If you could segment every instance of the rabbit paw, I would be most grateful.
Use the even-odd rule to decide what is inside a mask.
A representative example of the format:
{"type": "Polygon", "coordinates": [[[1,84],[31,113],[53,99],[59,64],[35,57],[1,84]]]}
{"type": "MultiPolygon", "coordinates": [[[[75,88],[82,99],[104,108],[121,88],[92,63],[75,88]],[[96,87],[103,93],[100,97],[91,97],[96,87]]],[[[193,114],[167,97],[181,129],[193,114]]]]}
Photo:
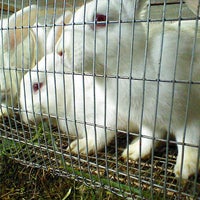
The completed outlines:
{"type": "Polygon", "coordinates": [[[67,149],[67,151],[70,151],[76,154],[85,154],[86,156],[87,152],[87,148],[88,150],[88,154],[90,154],[94,152],[95,150],[95,148],[94,143],[93,143],[89,141],[87,143],[86,138],[81,138],[83,139],[78,139],[73,141],[67,149]]]}
{"type": "Polygon", "coordinates": [[[137,139],[131,144],[130,144],[128,148],[126,148],[122,154],[122,156],[125,160],[129,159],[134,160],[138,160],[140,157],[143,158],[147,157],[150,153],[152,148],[152,141],[147,139],[142,139],[141,144],[139,139],[137,139]],[[129,148],[129,153],[128,151],[129,148]],[[141,148],[141,153],[140,151],[141,148]]]}
{"type": "Polygon", "coordinates": [[[198,152],[195,152],[194,148],[190,148],[189,152],[187,147],[187,152],[185,148],[184,157],[183,163],[182,161],[182,157],[181,153],[180,156],[178,153],[178,155],[175,167],[174,168],[174,172],[176,176],[176,177],[180,177],[180,176],[184,179],[188,179],[190,175],[195,174],[197,170],[196,171],[197,165],[197,158],[198,152]],[[182,169],[182,175],[181,172],[181,166],[183,166],[182,169]]]}

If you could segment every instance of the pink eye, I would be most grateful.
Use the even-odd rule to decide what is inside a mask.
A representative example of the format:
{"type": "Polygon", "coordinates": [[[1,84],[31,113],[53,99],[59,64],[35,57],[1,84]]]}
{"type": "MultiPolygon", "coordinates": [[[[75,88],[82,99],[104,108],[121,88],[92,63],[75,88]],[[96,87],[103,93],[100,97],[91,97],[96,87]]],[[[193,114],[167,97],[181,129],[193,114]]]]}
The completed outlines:
{"type": "Polygon", "coordinates": [[[43,83],[34,83],[33,86],[33,91],[36,92],[43,86],[43,83]]]}
{"type": "Polygon", "coordinates": [[[106,15],[100,14],[96,14],[95,19],[96,24],[98,24],[95,26],[100,27],[105,27],[106,25],[107,18],[106,15]]]}

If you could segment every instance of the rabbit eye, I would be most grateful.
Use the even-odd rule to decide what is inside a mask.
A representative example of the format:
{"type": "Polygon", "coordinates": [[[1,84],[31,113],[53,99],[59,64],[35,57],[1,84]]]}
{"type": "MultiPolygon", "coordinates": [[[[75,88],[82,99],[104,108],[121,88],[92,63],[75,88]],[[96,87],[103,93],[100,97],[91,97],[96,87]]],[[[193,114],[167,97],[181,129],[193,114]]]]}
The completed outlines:
{"type": "Polygon", "coordinates": [[[33,86],[33,91],[36,92],[43,86],[43,83],[34,83],[33,86]]]}
{"type": "Polygon", "coordinates": [[[62,50],[61,52],[60,50],[58,53],[59,56],[62,56],[63,54],[62,50]]]}
{"type": "Polygon", "coordinates": [[[97,25],[97,27],[105,27],[106,26],[106,22],[107,18],[106,15],[100,14],[96,14],[95,19],[95,21],[97,25]]]}

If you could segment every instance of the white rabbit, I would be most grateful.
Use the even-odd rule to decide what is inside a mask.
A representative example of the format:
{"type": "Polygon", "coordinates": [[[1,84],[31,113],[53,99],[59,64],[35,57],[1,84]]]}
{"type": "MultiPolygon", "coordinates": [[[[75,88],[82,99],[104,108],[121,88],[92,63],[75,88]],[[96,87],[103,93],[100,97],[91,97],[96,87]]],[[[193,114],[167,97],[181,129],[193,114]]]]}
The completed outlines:
{"type": "Polygon", "coordinates": [[[61,36],[62,38],[63,30],[63,26],[68,23],[69,23],[70,20],[72,16],[72,13],[69,11],[65,11],[65,15],[63,16],[62,14],[55,22],[55,23],[50,30],[48,34],[47,45],[47,54],[52,53],[54,51],[56,44],[58,41],[61,36]]]}
{"type": "Polygon", "coordinates": [[[9,107],[12,106],[12,108],[17,105],[17,100],[19,92],[19,88],[22,75],[26,70],[34,66],[36,62],[42,58],[44,54],[43,50],[44,32],[42,27],[36,27],[36,23],[37,11],[37,5],[31,5],[31,7],[27,7],[11,15],[8,19],[4,19],[0,21],[1,32],[0,41],[0,77],[1,105],[0,116],[4,115],[4,116],[8,115],[10,111],[9,107]],[[29,28],[30,25],[33,28],[29,28]]]}
{"type": "MultiPolygon", "coordinates": [[[[106,97],[110,103],[106,107],[115,106],[118,101],[118,119],[122,122],[117,122],[119,130],[123,130],[130,131],[139,130],[139,137],[134,140],[124,151],[122,155],[125,159],[131,159],[136,160],[140,157],[143,158],[149,155],[152,149],[160,138],[164,138],[166,133],[174,134],[178,145],[178,152],[177,161],[174,170],[177,177],[181,176],[185,179],[196,172],[198,157],[198,150],[200,138],[200,85],[198,84],[200,80],[200,59],[199,55],[200,49],[200,42],[199,31],[195,37],[195,22],[191,21],[184,21],[180,24],[176,22],[172,23],[149,23],[149,33],[148,35],[147,23],[141,23],[139,20],[134,23],[133,19],[139,19],[145,5],[146,1],[124,0],[123,1],[117,0],[102,0],[97,3],[94,0],[79,9],[71,20],[72,26],[65,27],[65,37],[59,40],[56,48],[59,55],[63,54],[65,66],[72,66],[73,70],[77,72],[86,72],[103,75],[106,81],[106,89],[114,92],[107,92],[106,97]],[[117,89],[118,95],[113,94],[117,89]],[[125,23],[119,23],[119,20],[125,23]],[[65,46],[63,51],[63,42],[65,46]],[[130,117],[128,112],[130,108],[130,117]]],[[[95,85],[103,89],[105,86],[105,80],[98,79],[95,85]]]]}
{"type": "Polygon", "coordinates": [[[187,5],[192,12],[196,15],[197,15],[198,8],[199,4],[199,0],[185,0],[186,5],[187,5]]]}
{"type": "Polygon", "coordinates": [[[88,153],[95,152],[95,149],[100,150],[105,146],[105,139],[108,144],[114,136],[114,132],[108,129],[111,125],[109,119],[114,121],[112,107],[109,107],[109,113],[104,111],[104,95],[102,89],[97,86],[95,88],[95,98],[94,95],[94,80],[92,76],[85,76],[84,79],[82,75],[73,75],[69,73],[63,74],[63,63],[61,58],[57,54],[55,58],[53,53],[44,57],[40,61],[34,68],[25,75],[21,81],[20,92],[20,99],[22,119],[27,123],[30,121],[37,123],[42,118],[58,118],[60,129],[65,132],[71,135],[77,136],[79,139],[72,142],[70,146],[71,151],[78,153],[87,153],[86,148],[88,145],[88,153]],[[107,122],[104,127],[104,119],[105,113],[107,117],[107,122]],[[77,143],[79,147],[79,151],[78,152],[77,143]],[[87,137],[87,146],[86,144],[86,136],[87,137]]]}

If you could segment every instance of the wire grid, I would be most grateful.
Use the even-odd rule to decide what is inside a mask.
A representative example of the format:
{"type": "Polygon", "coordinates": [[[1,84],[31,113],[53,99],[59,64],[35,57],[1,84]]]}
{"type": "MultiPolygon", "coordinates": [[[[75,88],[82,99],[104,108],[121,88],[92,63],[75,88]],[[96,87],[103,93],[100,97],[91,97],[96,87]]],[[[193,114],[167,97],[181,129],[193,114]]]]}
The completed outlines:
{"type": "MultiPolygon", "coordinates": [[[[11,158],[25,165],[40,168],[42,168],[60,176],[65,176],[69,178],[74,178],[77,180],[82,181],[86,184],[95,187],[103,187],[123,197],[153,199],[165,198],[170,199],[178,198],[183,199],[192,198],[196,198],[200,196],[200,178],[199,176],[196,183],[193,176],[186,182],[180,184],[178,179],[176,179],[173,173],[173,169],[176,162],[177,149],[176,148],[175,141],[170,140],[168,155],[166,155],[166,146],[164,141],[160,147],[156,149],[153,159],[153,166],[151,162],[152,158],[148,158],[140,163],[137,161],[130,161],[128,164],[119,157],[121,156],[116,157],[115,144],[114,142],[108,147],[106,157],[103,151],[99,152],[97,156],[80,156],[69,154],[70,153],[65,151],[68,145],[66,134],[62,133],[56,128],[53,128],[50,132],[46,123],[39,127],[23,124],[17,114],[16,118],[8,119],[0,126],[1,134],[1,143],[3,146],[2,152],[11,158]],[[166,158],[168,159],[168,163],[166,163],[166,158]]],[[[126,133],[120,132],[117,136],[118,145],[117,154],[121,155],[122,152],[126,145],[126,133]]],[[[70,138],[72,141],[74,138],[70,138]]]]}
{"type": "MultiPolygon", "coordinates": [[[[165,140],[161,141],[161,146],[154,150],[153,156],[141,161],[134,161],[124,162],[120,156],[126,146],[127,133],[123,131],[117,134],[115,140],[107,147],[106,152],[102,151],[95,155],[90,156],[76,155],[70,153],[66,151],[70,141],[74,139],[61,132],[58,128],[53,126],[51,121],[43,121],[39,126],[34,124],[26,124],[22,122],[21,116],[18,108],[15,108],[12,117],[2,118],[2,122],[0,125],[0,145],[2,153],[19,162],[26,165],[50,170],[56,174],[81,181],[88,185],[95,187],[102,187],[116,194],[127,198],[156,199],[189,199],[193,198],[196,199],[200,197],[200,176],[196,178],[192,177],[184,183],[174,177],[173,170],[176,160],[177,153],[176,142],[171,137],[167,145],[165,140]],[[117,140],[117,146],[115,142],[117,140]]],[[[186,16],[191,15],[190,11],[184,8],[183,12],[186,16]]],[[[160,8],[155,17],[162,17],[162,13],[160,8]]],[[[160,2],[152,2],[152,6],[158,6],[160,2]]],[[[174,18],[173,12],[169,14],[169,20],[174,18]]],[[[135,135],[130,133],[130,142],[135,135]]],[[[176,9],[173,4],[170,4],[170,8],[176,9]]],[[[43,18],[39,19],[42,23],[43,18]]],[[[5,8],[6,3],[3,7],[5,8]]]]}

